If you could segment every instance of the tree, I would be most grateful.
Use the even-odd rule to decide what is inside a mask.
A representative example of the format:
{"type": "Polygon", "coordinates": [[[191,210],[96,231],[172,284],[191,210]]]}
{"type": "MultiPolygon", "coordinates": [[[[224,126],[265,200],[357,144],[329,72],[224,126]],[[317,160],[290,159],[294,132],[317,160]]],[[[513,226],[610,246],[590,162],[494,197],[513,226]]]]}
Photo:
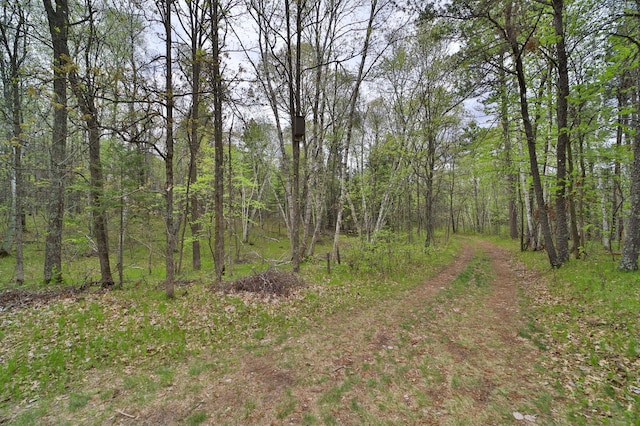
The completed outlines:
{"type": "Polygon", "coordinates": [[[569,260],[569,249],[568,245],[569,235],[568,224],[566,212],[567,199],[566,195],[567,181],[567,151],[569,146],[568,105],[570,92],[569,81],[568,61],[564,20],[565,9],[563,0],[552,0],[553,14],[553,23],[556,40],[555,46],[556,50],[557,82],[557,91],[556,108],[558,136],[556,149],[557,165],[556,180],[557,184],[556,197],[556,236],[558,252],[557,263],[561,264],[569,260]]]}
{"type": "Polygon", "coordinates": [[[625,14],[629,21],[628,26],[633,29],[629,31],[623,26],[617,36],[632,42],[632,49],[627,52],[634,65],[631,71],[633,78],[633,92],[632,97],[634,110],[631,116],[630,127],[634,130],[632,147],[633,151],[633,160],[630,172],[631,187],[630,192],[630,210],[623,249],[618,268],[624,271],[638,271],[638,258],[640,251],[640,69],[637,64],[637,59],[640,52],[640,35],[636,32],[640,21],[640,1],[635,0],[635,8],[626,10],[625,14]]]}
{"type": "Polygon", "coordinates": [[[445,22],[430,24],[424,23],[420,30],[420,34],[416,48],[416,55],[421,58],[417,67],[419,74],[419,90],[416,101],[422,114],[416,140],[420,141],[413,154],[416,172],[424,182],[425,212],[425,247],[431,247],[434,241],[436,222],[436,172],[439,165],[439,158],[444,157],[447,142],[456,138],[456,131],[459,120],[458,110],[462,102],[466,97],[466,93],[457,93],[455,59],[448,50],[451,40],[445,22]]]}
{"type": "Polygon", "coordinates": [[[165,165],[165,224],[166,230],[165,273],[165,291],[168,298],[174,298],[174,292],[175,270],[174,253],[176,246],[176,236],[174,218],[174,124],[173,55],[172,35],[173,29],[172,24],[173,0],[165,0],[157,4],[161,15],[165,33],[165,62],[166,66],[165,77],[165,108],[166,112],[165,147],[164,157],[165,165]]]}
{"type": "Polygon", "coordinates": [[[370,44],[376,18],[380,11],[377,0],[372,0],[369,12],[365,35],[363,42],[360,61],[357,72],[354,79],[349,99],[347,115],[347,126],[342,157],[342,161],[339,168],[340,190],[337,209],[337,215],[335,225],[332,255],[335,260],[338,256],[338,246],[342,223],[344,206],[347,196],[347,184],[349,152],[352,139],[359,97],[360,89],[367,72],[371,68],[366,69],[368,53],[370,55],[370,44]]]}
{"type": "Polygon", "coordinates": [[[48,220],[45,250],[44,273],[44,280],[47,284],[52,281],[62,282],[62,241],[65,181],[67,172],[67,162],[66,153],[68,108],[67,87],[68,61],[70,57],[68,45],[69,23],[69,6],[67,0],[55,0],[55,7],[51,0],[43,0],[46,12],[53,49],[53,92],[52,107],[54,112],[50,161],[50,194],[47,207],[48,213],[48,220]]]}
{"type": "Polygon", "coordinates": [[[80,111],[88,133],[90,182],[90,196],[91,212],[93,220],[93,229],[96,239],[101,275],[100,283],[104,287],[108,287],[114,284],[110,265],[106,206],[104,204],[104,190],[101,157],[101,137],[102,127],[99,120],[99,111],[96,101],[96,97],[98,92],[96,72],[98,58],[106,53],[100,51],[100,43],[96,20],[96,13],[92,0],[86,0],[87,18],[86,45],[84,49],[84,75],[81,79],[78,73],[78,67],[70,63],[68,78],[71,88],[77,100],[80,111]]]}
{"type": "MultiPolygon", "coordinates": [[[[539,218],[549,261],[552,267],[559,267],[562,263],[558,257],[555,246],[549,218],[549,211],[545,198],[539,166],[536,136],[531,118],[529,103],[527,78],[523,58],[537,43],[533,37],[542,16],[542,11],[535,7],[535,3],[525,3],[508,0],[488,4],[472,0],[461,0],[453,3],[449,9],[452,16],[458,19],[466,20],[475,28],[490,28],[488,35],[500,44],[504,43],[510,54],[510,67],[506,70],[515,77],[517,83],[519,98],[520,116],[525,135],[529,161],[529,168],[533,183],[534,196],[540,213],[539,218]]],[[[498,65],[492,57],[502,49],[489,55],[482,53],[480,57],[487,57],[491,65],[498,65]]]]}
{"type": "Polygon", "coordinates": [[[222,108],[224,95],[221,64],[222,54],[220,34],[220,24],[222,17],[222,12],[218,0],[212,0],[210,4],[212,59],[212,84],[214,116],[215,180],[214,206],[215,214],[215,250],[214,257],[216,280],[220,283],[224,270],[224,161],[223,116],[222,108]]]}
{"type": "Polygon", "coordinates": [[[293,51],[291,25],[291,14],[289,2],[285,2],[286,36],[288,42],[286,46],[286,59],[288,67],[288,77],[290,124],[292,145],[292,174],[291,178],[292,186],[291,209],[291,241],[293,272],[299,272],[301,259],[300,244],[300,142],[304,135],[304,118],[301,114],[301,51],[302,23],[304,10],[307,1],[301,0],[296,0],[295,31],[295,62],[293,56],[293,51]]]}
{"type": "Polygon", "coordinates": [[[196,0],[186,2],[180,6],[186,8],[185,14],[177,14],[181,25],[189,44],[188,71],[190,75],[191,103],[189,114],[189,129],[188,133],[189,163],[187,188],[189,224],[192,235],[192,265],[194,270],[199,270],[201,266],[200,236],[202,228],[200,221],[200,201],[197,193],[190,193],[191,186],[197,183],[198,175],[198,155],[201,147],[203,122],[201,118],[203,87],[203,66],[206,62],[205,44],[208,39],[207,26],[207,2],[196,0]]]}
{"type": "Polygon", "coordinates": [[[10,122],[8,135],[13,156],[12,180],[11,184],[12,194],[12,204],[10,224],[2,249],[5,253],[9,253],[13,244],[11,236],[15,239],[16,260],[15,273],[15,281],[20,286],[24,281],[23,228],[23,190],[22,149],[26,141],[22,130],[23,124],[23,113],[22,109],[23,93],[22,80],[21,76],[23,65],[28,56],[27,51],[28,20],[30,16],[30,1],[25,4],[2,2],[2,20],[0,24],[0,43],[3,53],[0,59],[0,68],[6,103],[6,116],[10,122]]]}

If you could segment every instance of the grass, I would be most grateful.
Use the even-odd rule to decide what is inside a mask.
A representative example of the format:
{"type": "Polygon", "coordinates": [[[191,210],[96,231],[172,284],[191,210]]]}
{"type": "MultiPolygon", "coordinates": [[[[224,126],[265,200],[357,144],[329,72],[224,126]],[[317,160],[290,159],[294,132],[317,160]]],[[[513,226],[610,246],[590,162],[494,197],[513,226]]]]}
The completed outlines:
{"type": "Polygon", "coordinates": [[[70,411],[76,411],[86,406],[89,401],[92,397],[90,395],[86,394],[71,393],[69,396],[69,400],[68,407],[70,411]]]}
{"type": "MultiPolygon", "coordinates": [[[[521,259],[540,274],[540,284],[527,292],[529,308],[529,324],[523,334],[531,336],[536,345],[547,350],[546,367],[552,373],[557,392],[568,401],[563,414],[569,424],[607,423],[612,424],[640,424],[640,388],[638,338],[640,334],[640,289],[637,274],[617,271],[617,264],[609,255],[591,250],[589,256],[582,260],[572,260],[557,270],[550,270],[543,254],[521,253],[521,259]]],[[[545,399],[539,402],[546,411],[548,403],[545,399]]]]}
{"type": "Polygon", "coordinates": [[[208,416],[205,412],[201,411],[200,411],[189,416],[186,420],[186,424],[190,426],[194,426],[199,425],[203,423],[207,420],[208,416]]]}
{"type": "MultiPolygon", "coordinates": [[[[361,268],[360,242],[344,237],[342,249],[343,264],[332,266],[331,274],[327,274],[324,256],[308,259],[303,266],[303,277],[310,285],[295,297],[272,304],[244,295],[214,293],[206,283],[209,279],[206,264],[199,277],[191,274],[193,285],[178,288],[176,300],[167,300],[159,283],[162,277],[155,266],[150,274],[146,267],[147,249],[140,246],[129,248],[124,289],[102,294],[91,292],[45,304],[0,313],[0,320],[3,343],[0,352],[0,412],[0,419],[22,411],[29,400],[49,401],[63,394],[74,395],[69,403],[69,412],[81,411],[89,400],[81,385],[83,378],[95,371],[130,371],[143,373],[124,373],[120,378],[124,390],[133,393],[133,400],[141,403],[152,400],[162,389],[172,385],[176,379],[175,363],[185,359],[196,359],[186,368],[190,376],[197,377],[206,372],[224,372],[226,361],[216,355],[247,344],[256,350],[303,331],[308,323],[326,315],[372,304],[383,298],[392,298],[422,281],[425,274],[449,262],[456,249],[455,243],[426,254],[419,244],[408,246],[399,237],[382,241],[368,257],[384,259],[391,252],[401,268],[388,275],[387,260],[379,267],[361,268]],[[414,266],[426,264],[430,267],[419,269],[414,266]]],[[[70,255],[63,271],[70,285],[93,276],[98,259],[70,255]]],[[[41,261],[42,254],[29,245],[26,250],[29,270],[27,288],[39,289],[35,264],[41,261]]],[[[283,254],[283,239],[264,237],[265,247],[250,247],[273,259],[283,254]]],[[[233,274],[269,267],[262,262],[258,264],[235,265],[233,274]]],[[[10,270],[12,259],[0,259],[1,271],[10,270]]],[[[285,403],[280,409],[285,417],[292,407],[285,403]]],[[[112,388],[97,390],[102,395],[115,394],[112,388]]],[[[329,248],[318,245],[318,252],[325,253],[329,248]]],[[[30,413],[40,416],[40,411],[31,409],[30,413]]],[[[186,256],[182,264],[190,264],[186,256]]],[[[154,258],[154,265],[162,263],[154,258]]]]}
{"type": "MultiPolygon", "coordinates": [[[[445,348],[431,338],[415,339],[416,333],[420,336],[429,330],[437,335],[450,332],[465,319],[453,310],[454,307],[469,308],[478,305],[490,289],[490,264],[486,256],[480,255],[473,258],[465,270],[427,303],[414,310],[408,310],[405,314],[406,321],[398,323],[393,342],[385,340],[384,344],[377,352],[374,360],[362,364],[359,369],[345,370],[345,377],[326,389],[318,399],[324,424],[333,424],[333,415],[339,409],[350,411],[358,420],[349,420],[348,423],[375,424],[419,424],[424,422],[424,412],[430,411],[437,402],[433,399],[442,392],[442,388],[450,388],[455,392],[478,386],[482,381],[479,375],[470,377],[464,367],[451,367],[459,364],[452,360],[445,348]],[[447,372],[456,368],[451,375],[447,372]]],[[[449,401],[448,406],[453,418],[466,419],[472,424],[477,424],[475,410],[469,409],[469,399],[462,398],[449,401]]]]}
{"type": "MultiPolygon", "coordinates": [[[[341,253],[344,262],[327,273],[323,255],[305,260],[302,275],[309,285],[290,298],[270,303],[250,295],[214,293],[209,285],[211,272],[187,273],[192,285],[178,287],[176,300],[167,300],[160,286],[162,268],[145,269],[145,248],[131,248],[125,288],[103,294],[91,292],[39,306],[0,312],[0,420],[18,424],[37,424],[54,412],[61,397],[66,407],[56,416],[71,423],[95,410],[96,400],[113,411],[115,400],[139,407],[157,403],[165,392],[185,380],[191,383],[184,395],[206,393],[207,381],[220,379],[236,367],[238,354],[244,349],[258,357],[274,345],[286,345],[279,368],[295,369],[292,359],[302,350],[289,343],[311,326],[333,315],[344,315],[398,299],[451,259],[462,243],[458,241],[426,254],[419,244],[410,246],[401,237],[388,236],[371,245],[344,238],[341,253]],[[109,377],[97,388],[85,384],[87,376],[109,377]]],[[[483,336],[485,349],[472,346],[478,330],[466,329],[469,318],[481,317],[482,302],[491,293],[492,267],[487,255],[477,254],[465,270],[433,299],[433,303],[408,310],[389,346],[358,367],[345,368],[341,379],[318,378],[309,382],[324,389],[318,396],[319,409],[301,414],[301,424],[341,424],[339,413],[347,412],[354,423],[374,424],[384,417],[396,423],[417,423],[423,410],[430,410],[440,396],[432,390],[452,389],[457,395],[446,402],[447,413],[461,423],[509,423],[512,411],[536,413],[543,419],[559,419],[560,424],[640,424],[639,366],[640,362],[640,287],[635,273],[620,273],[609,257],[591,251],[588,260],[573,260],[558,270],[550,270],[544,253],[520,253],[520,260],[535,272],[538,284],[521,289],[523,319],[517,335],[530,341],[544,356],[537,371],[552,388],[529,395],[511,408],[510,401],[519,383],[486,384],[483,371],[501,369],[482,356],[483,350],[500,351],[501,342],[493,336],[483,336]],[[483,413],[473,412],[474,400],[470,395],[491,401],[483,413]],[[482,395],[472,394],[486,387],[482,395]]],[[[284,422],[301,409],[303,403],[289,387],[274,404],[275,417],[284,422]]],[[[65,265],[69,283],[76,284],[90,275],[98,260],[75,257],[65,265]]],[[[255,419],[265,402],[251,398],[227,421],[255,419]]],[[[271,258],[280,258],[285,250],[281,241],[264,238],[265,247],[250,247],[271,258]]],[[[192,411],[180,421],[193,425],[214,421],[206,410],[192,411]]],[[[260,260],[255,264],[234,265],[234,276],[270,266],[260,260]]],[[[0,259],[0,272],[10,271],[12,259],[0,259]]],[[[377,333],[369,330],[366,341],[373,342],[377,333]]],[[[36,255],[29,258],[37,263],[42,254],[29,249],[36,255]]],[[[329,247],[320,245],[317,253],[325,253],[329,247]]],[[[41,288],[34,278],[28,287],[41,288]]],[[[512,243],[502,244],[517,253],[512,243]]]]}

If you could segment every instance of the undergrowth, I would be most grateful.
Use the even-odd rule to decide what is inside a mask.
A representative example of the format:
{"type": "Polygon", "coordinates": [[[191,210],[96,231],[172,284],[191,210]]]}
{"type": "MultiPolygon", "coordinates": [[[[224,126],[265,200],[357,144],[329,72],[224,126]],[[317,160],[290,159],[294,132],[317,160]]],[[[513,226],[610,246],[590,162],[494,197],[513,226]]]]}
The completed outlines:
{"type": "Polygon", "coordinates": [[[529,319],[528,328],[522,332],[532,337],[538,346],[546,350],[544,366],[551,374],[558,394],[567,401],[565,416],[569,424],[640,424],[640,301],[640,290],[637,273],[625,273],[617,270],[617,264],[606,254],[591,253],[586,259],[570,261],[557,270],[550,269],[544,253],[521,253],[521,259],[538,272],[538,285],[527,290],[529,319]]]}
{"type": "MultiPolygon", "coordinates": [[[[66,408],[71,413],[81,411],[89,397],[82,387],[83,377],[117,371],[117,376],[109,380],[114,395],[113,385],[137,393],[140,400],[146,400],[171,383],[173,370],[162,367],[206,354],[209,358],[226,353],[231,347],[259,348],[304,330],[306,325],[334,312],[358,306],[365,306],[383,298],[396,297],[403,291],[413,287],[451,260],[459,246],[454,243],[426,253],[420,244],[408,245],[403,241],[387,239],[381,243],[384,247],[369,256],[381,256],[377,266],[363,268],[358,241],[346,240],[343,246],[342,263],[333,266],[329,275],[323,256],[306,259],[302,276],[307,286],[295,289],[288,297],[270,297],[242,292],[228,294],[212,290],[208,271],[176,288],[175,300],[167,299],[155,276],[127,282],[122,290],[82,293],[47,302],[0,312],[0,421],[46,415],[42,410],[49,402],[65,395],[71,395],[66,408]],[[398,267],[390,272],[383,257],[392,252],[398,267]],[[131,371],[151,371],[151,374],[131,375],[131,371]]],[[[205,368],[223,371],[225,362],[221,359],[205,368]]],[[[206,419],[195,412],[188,422],[196,425],[206,419]]],[[[270,267],[259,262],[252,270],[270,267]]],[[[201,363],[195,363],[193,370],[203,368],[201,363]]]]}

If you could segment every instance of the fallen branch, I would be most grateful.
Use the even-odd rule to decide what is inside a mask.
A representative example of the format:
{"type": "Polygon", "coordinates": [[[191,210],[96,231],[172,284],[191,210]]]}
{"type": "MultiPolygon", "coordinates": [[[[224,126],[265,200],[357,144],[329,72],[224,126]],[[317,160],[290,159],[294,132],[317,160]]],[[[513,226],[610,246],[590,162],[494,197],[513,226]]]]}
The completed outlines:
{"type": "Polygon", "coordinates": [[[137,416],[132,415],[117,409],[115,411],[119,414],[125,417],[132,419],[137,419],[137,416]]]}

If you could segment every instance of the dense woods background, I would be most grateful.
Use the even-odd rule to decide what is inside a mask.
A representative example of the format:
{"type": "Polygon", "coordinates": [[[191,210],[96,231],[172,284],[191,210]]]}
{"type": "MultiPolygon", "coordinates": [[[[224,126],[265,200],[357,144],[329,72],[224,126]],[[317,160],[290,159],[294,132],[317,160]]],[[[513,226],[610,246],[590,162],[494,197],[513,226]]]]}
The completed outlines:
{"type": "Polygon", "coordinates": [[[3,255],[15,258],[15,270],[2,280],[62,282],[65,260],[95,255],[95,267],[86,277],[107,286],[123,282],[134,250],[164,253],[166,293],[172,297],[176,275],[203,267],[203,258],[212,259],[217,280],[264,226],[286,229],[290,244],[287,257],[296,272],[324,234],[333,240],[332,257],[338,259],[340,236],[349,232],[368,244],[392,235],[410,240],[422,239],[427,250],[451,233],[470,232],[499,234],[521,239],[522,249],[545,250],[553,267],[600,247],[620,255],[619,269],[636,271],[640,241],[640,66],[640,5],[637,1],[591,0],[455,1],[443,3],[344,0],[306,1],[235,0],[230,1],[2,0],[0,12],[0,133],[0,231],[3,255]],[[39,264],[41,277],[25,276],[25,265],[39,264]]]}

